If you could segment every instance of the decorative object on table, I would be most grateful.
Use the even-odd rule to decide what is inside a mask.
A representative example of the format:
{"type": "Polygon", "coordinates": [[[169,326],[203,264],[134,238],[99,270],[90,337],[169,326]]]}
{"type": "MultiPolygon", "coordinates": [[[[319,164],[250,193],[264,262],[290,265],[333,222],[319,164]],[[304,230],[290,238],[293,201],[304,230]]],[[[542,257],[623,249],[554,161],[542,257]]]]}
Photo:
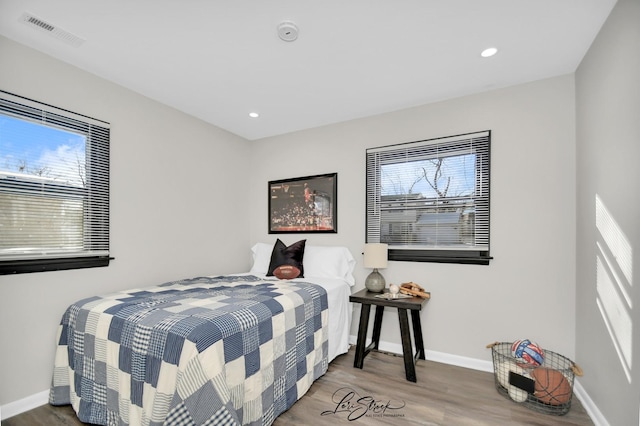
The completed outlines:
{"type": "Polygon", "coordinates": [[[268,185],[269,189],[268,210],[269,234],[290,233],[337,233],[337,173],[327,174],[280,180],[269,181],[268,185]]]}
{"type": "Polygon", "coordinates": [[[398,285],[391,283],[389,286],[389,293],[390,293],[392,298],[398,297],[397,296],[398,294],[400,289],[398,285]]]}
{"type": "Polygon", "coordinates": [[[512,345],[512,356],[521,363],[524,363],[533,366],[538,366],[544,363],[544,352],[538,344],[527,339],[521,339],[515,341],[512,345]]]}
{"type": "MultiPolygon", "coordinates": [[[[495,342],[486,346],[492,350],[496,390],[502,395],[507,398],[520,403],[528,408],[542,413],[554,415],[564,415],[570,410],[573,391],[574,376],[583,376],[583,370],[568,358],[547,349],[543,350],[544,356],[540,366],[532,362],[523,362],[523,357],[516,357],[518,346],[527,339],[523,339],[512,342],[495,342]]],[[[522,346],[527,347],[531,345],[531,340],[530,343],[522,346]]],[[[534,345],[541,350],[540,346],[534,345]]]]}
{"type": "Polygon", "coordinates": [[[400,293],[400,288],[398,285],[394,284],[390,284],[389,287],[389,291],[382,294],[376,295],[375,297],[383,298],[391,300],[392,299],[410,298],[414,296],[400,293]]]}
{"type": "Polygon", "coordinates": [[[413,282],[407,282],[409,283],[404,283],[400,285],[399,289],[400,293],[425,298],[427,299],[430,298],[430,293],[425,291],[423,287],[413,282]]]}
{"type": "Polygon", "coordinates": [[[388,245],[381,243],[366,243],[364,250],[364,268],[373,268],[373,270],[365,280],[365,286],[370,292],[381,293],[385,288],[386,282],[383,276],[379,273],[378,269],[382,269],[387,268],[388,258],[388,245]]]}

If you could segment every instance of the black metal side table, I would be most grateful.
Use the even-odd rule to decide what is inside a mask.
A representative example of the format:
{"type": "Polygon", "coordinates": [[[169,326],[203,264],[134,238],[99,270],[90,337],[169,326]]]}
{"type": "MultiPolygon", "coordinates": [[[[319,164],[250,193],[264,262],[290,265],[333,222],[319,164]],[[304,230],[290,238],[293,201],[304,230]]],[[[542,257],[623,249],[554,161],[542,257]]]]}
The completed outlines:
{"type": "Polygon", "coordinates": [[[420,311],[428,299],[417,297],[391,299],[375,296],[381,293],[372,293],[365,289],[350,296],[350,302],[362,304],[358,333],[354,367],[362,369],[365,356],[372,350],[377,350],[380,338],[382,320],[385,306],[397,308],[398,313],[402,344],[406,377],[408,381],[416,382],[415,362],[419,359],[425,360],[425,355],[420,316],[420,311]],[[372,305],[376,305],[372,342],[366,347],[366,339],[371,307],[372,305]],[[415,356],[413,352],[407,310],[411,311],[413,331],[416,349],[415,356]]]}

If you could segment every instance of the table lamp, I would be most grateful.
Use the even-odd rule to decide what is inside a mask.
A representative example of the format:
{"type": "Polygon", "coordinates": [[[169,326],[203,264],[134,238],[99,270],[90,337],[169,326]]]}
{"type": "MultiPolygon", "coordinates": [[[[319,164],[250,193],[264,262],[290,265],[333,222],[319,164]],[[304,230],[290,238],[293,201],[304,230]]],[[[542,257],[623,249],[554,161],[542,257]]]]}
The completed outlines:
{"type": "Polygon", "coordinates": [[[366,279],[365,286],[369,292],[382,293],[386,284],[384,277],[378,272],[378,268],[382,269],[387,267],[388,257],[388,245],[381,243],[370,243],[365,244],[364,253],[364,267],[369,268],[373,268],[373,270],[366,279]]]}

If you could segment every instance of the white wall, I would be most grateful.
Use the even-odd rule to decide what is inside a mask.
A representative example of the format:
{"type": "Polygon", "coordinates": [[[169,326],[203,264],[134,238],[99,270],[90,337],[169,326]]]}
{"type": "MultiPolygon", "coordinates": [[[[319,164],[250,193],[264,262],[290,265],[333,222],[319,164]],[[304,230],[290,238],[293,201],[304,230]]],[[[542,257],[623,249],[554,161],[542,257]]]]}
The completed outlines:
{"type": "Polygon", "coordinates": [[[173,279],[246,270],[249,266],[249,236],[246,230],[248,200],[244,195],[249,181],[245,161],[250,142],[4,38],[0,37],[0,89],[103,120],[111,123],[111,253],[116,259],[106,268],[0,276],[0,405],[5,405],[48,389],[50,384],[57,326],[66,307],[78,299],[115,290],[157,284],[173,279]]]}
{"type": "Polygon", "coordinates": [[[640,139],[640,3],[636,0],[619,0],[576,72],[577,110],[577,290],[577,339],[576,352],[585,371],[581,383],[611,425],[639,425],[640,387],[640,334],[637,330],[640,325],[640,292],[638,276],[640,269],[640,139]],[[608,211],[611,220],[607,226],[596,220],[596,196],[608,211]],[[596,268],[597,258],[602,267],[596,268]],[[630,264],[624,261],[629,254],[630,264]]]}
{"type": "MultiPolygon", "coordinates": [[[[396,112],[256,141],[252,149],[252,177],[251,241],[273,242],[279,236],[287,245],[305,236],[311,245],[347,245],[358,261],[356,290],[363,288],[364,277],[371,271],[363,269],[361,256],[365,235],[365,148],[484,130],[492,130],[491,185],[491,253],[494,259],[489,266],[402,262],[390,262],[389,268],[382,271],[388,283],[417,282],[433,293],[422,315],[426,350],[490,361],[490,351],[484,346],[491,342],[528,338],[538,341],[542,346],[573,358],[575,343],[575,140],[574,77],[569,75],[396,112]],[[338,234],[269,235],[267,231],[267,181],[332,172],[338,172],[338,234]]],[[[382,340],[399,345],[397,314],[389,309],[383,323],[382,340]]],[[[356,334],[358,309],[352,325],[352,335],[356,334]]]]}

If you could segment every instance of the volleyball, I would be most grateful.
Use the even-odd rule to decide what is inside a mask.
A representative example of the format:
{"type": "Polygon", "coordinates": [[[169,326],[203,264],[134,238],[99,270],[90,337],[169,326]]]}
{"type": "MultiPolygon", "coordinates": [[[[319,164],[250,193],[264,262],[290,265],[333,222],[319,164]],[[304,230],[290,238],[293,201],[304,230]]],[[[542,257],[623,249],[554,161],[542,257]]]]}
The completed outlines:
{"type": "Polygon", "coordinates": [[[527,339],[520,339],[522,340],[517,340],[513,343],[511,348],[513,357],[517,360],[533,366],[540,366],[544,361],[544,353],[541,347],[537,344],[527,339]]]}

